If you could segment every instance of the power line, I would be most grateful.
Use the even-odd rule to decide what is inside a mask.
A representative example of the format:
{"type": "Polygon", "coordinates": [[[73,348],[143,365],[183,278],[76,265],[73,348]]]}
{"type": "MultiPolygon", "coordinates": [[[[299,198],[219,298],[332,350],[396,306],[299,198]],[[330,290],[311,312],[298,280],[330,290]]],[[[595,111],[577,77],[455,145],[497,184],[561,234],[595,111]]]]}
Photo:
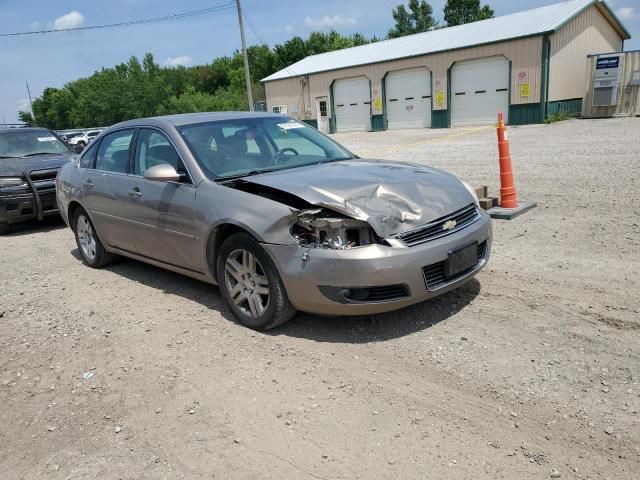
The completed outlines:
{"type": "MultiPolygon", "coordinates": [[[[243,11],[243,16],[247,23],[250,29],[254,34],[257,38],[259,42],[265,45],[269,45],[263,39],[257,31],[253,23],[246,13],[246,11],[243,11]]],[[[282,60],[274,49],[272,49],[272,52],[276,61],[279,63],[281,68],[285,70],[293,76],[297,76],[297,74],[288,67],[282,60]]]]}
{"type": "Polygon", "coordinates": [[[135,20],[110,24],[92,25],[92,26],[44,30],[24,32],[4,33],[0,34],[0,37],[6,37],[32,35],[55,33],[61,32],[80,31],[103,29],[142,24],[165,21],[173,20],[202,15],[213,13],[235,8],[234,1],[232,0],[224,4],[195,11],[185,12],[159,17],[135,20]]]}

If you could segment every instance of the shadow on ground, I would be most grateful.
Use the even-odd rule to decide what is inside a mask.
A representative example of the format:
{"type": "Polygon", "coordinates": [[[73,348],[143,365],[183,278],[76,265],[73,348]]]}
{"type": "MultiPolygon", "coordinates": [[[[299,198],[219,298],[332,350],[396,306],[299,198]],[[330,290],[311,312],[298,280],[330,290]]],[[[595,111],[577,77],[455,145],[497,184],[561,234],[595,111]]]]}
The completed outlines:
{"type": "Polygon", "coordinates": [[[407,307],[397,311],[377,315],[350,317],[328,317],[299,313],[288,323],[274,330],[266,333],[274,336],[281,335],[303,338],[319,342],[338,343],[360,343],[379,342],[402,337],[431,327],[451,317],[470,304],[480,292],[480,283],[474,278],[462,287],[431,300],[407,307]]]}
{"type": "MultiPolygon", "coordinates": [[[[263,333],[272,336],[288,336],[307,339],[318,342],[337,343],[360,343],[379,342],[401,337],[429,328],[451,317],[471,303],[480,292],[480,284],[476,279],[472,280],[458,289],[447,293],[437,298],[390,313],[367,316],[349,317],[326,317],[299,312],[296,316],[285,325],[263,333]]],[[[177,295],[220,313],[228,321],[237,322],[222,300],[218,287],[135,260],[123,259],[105,269],[107,269],[132,281],[137,282],[171,295],[177,295]]],[[[80,254],[76,248],[70,253],[80,262],[80,254]]]]}
{"type": "Polygon", "coordinates": [[[13,224],[11,226],[11,231],[3,236],[10,237],[16,237],[38,233],[42,233],[67,227],[66,225],[59,216],[44,217],[42,221],[34,220],[13,224]]]}

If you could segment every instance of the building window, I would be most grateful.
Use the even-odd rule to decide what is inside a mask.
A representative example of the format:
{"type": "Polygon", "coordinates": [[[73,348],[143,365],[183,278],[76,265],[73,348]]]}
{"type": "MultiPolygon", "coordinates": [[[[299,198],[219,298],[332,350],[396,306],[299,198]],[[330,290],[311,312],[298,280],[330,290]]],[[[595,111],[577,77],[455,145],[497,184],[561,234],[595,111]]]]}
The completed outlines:
{"type": "Polygon", "coordinates": [[[320,117],[326,117],[327,115],[327,101],[323,100],[319,102],[320,117]]]}
{"type": "Polygon", "coordinates": [[[287,105],[274,105],[272,108],[272,112],[277,114],[281,114],[285,115],[289,112],[288,111],[287,105]]]}

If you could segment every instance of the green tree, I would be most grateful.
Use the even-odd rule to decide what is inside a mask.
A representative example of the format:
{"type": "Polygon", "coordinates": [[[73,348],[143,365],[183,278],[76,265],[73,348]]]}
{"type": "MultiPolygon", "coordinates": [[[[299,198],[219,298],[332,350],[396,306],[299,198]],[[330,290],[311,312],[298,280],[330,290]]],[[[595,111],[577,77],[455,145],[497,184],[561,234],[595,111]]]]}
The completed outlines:
{"type": "Polygon", "coordinates": [[[31,112],[25,111],[19,111],[18,113],[18,117],[20,121],[24,123],[28,126],[34,126],[35,123],[32,115],[31,112]]]}
{"type": "Polygon", "coordinates": [[[464,24],[494,17],[494,12],[488,4],[481,7],[480,0],[447,0],[447,1],[444,7],[444,18],[448,26],[452,26],[464,24]]]}
{"type": "MultiPolygon", "coordinates": [[[[209,64],[192,67],[178,67],[164,68],[156,64],[151,54],[147,54],[141,59],[132,56],[127,62],[97,71],[91,75],[68,83],[61,88],[46,88],[41,96],[34,100],[33,107],[38,124],[53,129],[63,129],[96,126],[108,126],[128,119],[172,113],[225,110],[248,110],[246,97],[242,53],[236,51],[233,55],[216,58],[209,64]]],[[[271,49],[265,45],[255,45],[248,48],[253,97],[256,101],[263,100],[265,96],[261,79],[310,55],[370,43],[368,39],[360,34],[344,36],[333,30],[327,32],[312,32],[307,39],[295,37],[271,49]]]]}
{"type": "Polygon", "coordinates": [[[439,27],[433,15],[433,10],[430,4],[424,0],[409,0],[409,11],[402,3],[392,10],[392,15],[395,22],[395,27],[389,30],[387,38],[396,38],[417,33],[426,32],[439,27]]]}

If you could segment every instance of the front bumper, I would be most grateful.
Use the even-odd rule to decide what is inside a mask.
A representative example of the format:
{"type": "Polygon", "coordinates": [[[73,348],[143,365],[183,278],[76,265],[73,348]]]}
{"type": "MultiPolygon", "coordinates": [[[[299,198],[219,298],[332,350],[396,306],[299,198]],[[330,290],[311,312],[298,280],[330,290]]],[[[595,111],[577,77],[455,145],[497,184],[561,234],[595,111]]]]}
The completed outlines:
{"type": "MultiPolygon", "coordinates": [[[[11,224],[38,218],[39,205],[33,192],[32,191],[18,193],[18,192],[0,194],[0,223],[9,223],[11,224]]],[[[53,215],[58,213],[55,188],[38,190],[43,217],[44,216],[53,215]]]]}
{"type": "Polygon", "coordinates": [[[394,248],[381,245],[373,245],[347,250],[311,249],[279,245],[263,244],[276,264],[285,286],[290,301],[299,310],[318,314],[341,315],[359,315],[380,313],[394,310],[435,297],[460,286],[472,279],[486,264],[489,259],[492,239],[491,219],[486,213],[481,212],[481,219],[455,233],[414,247],[394,248]],[[423,267],[445,261],[450,251],[474,242],[485,245],[483,254],[473,268],[436,289],[429,290],[426,285],[423,267]],[[402,298],[379,301],[344,302],[328,299],[325,287],[358,288],[394,286],[400,285],[408,287],[408,295],[402,298]]]}

